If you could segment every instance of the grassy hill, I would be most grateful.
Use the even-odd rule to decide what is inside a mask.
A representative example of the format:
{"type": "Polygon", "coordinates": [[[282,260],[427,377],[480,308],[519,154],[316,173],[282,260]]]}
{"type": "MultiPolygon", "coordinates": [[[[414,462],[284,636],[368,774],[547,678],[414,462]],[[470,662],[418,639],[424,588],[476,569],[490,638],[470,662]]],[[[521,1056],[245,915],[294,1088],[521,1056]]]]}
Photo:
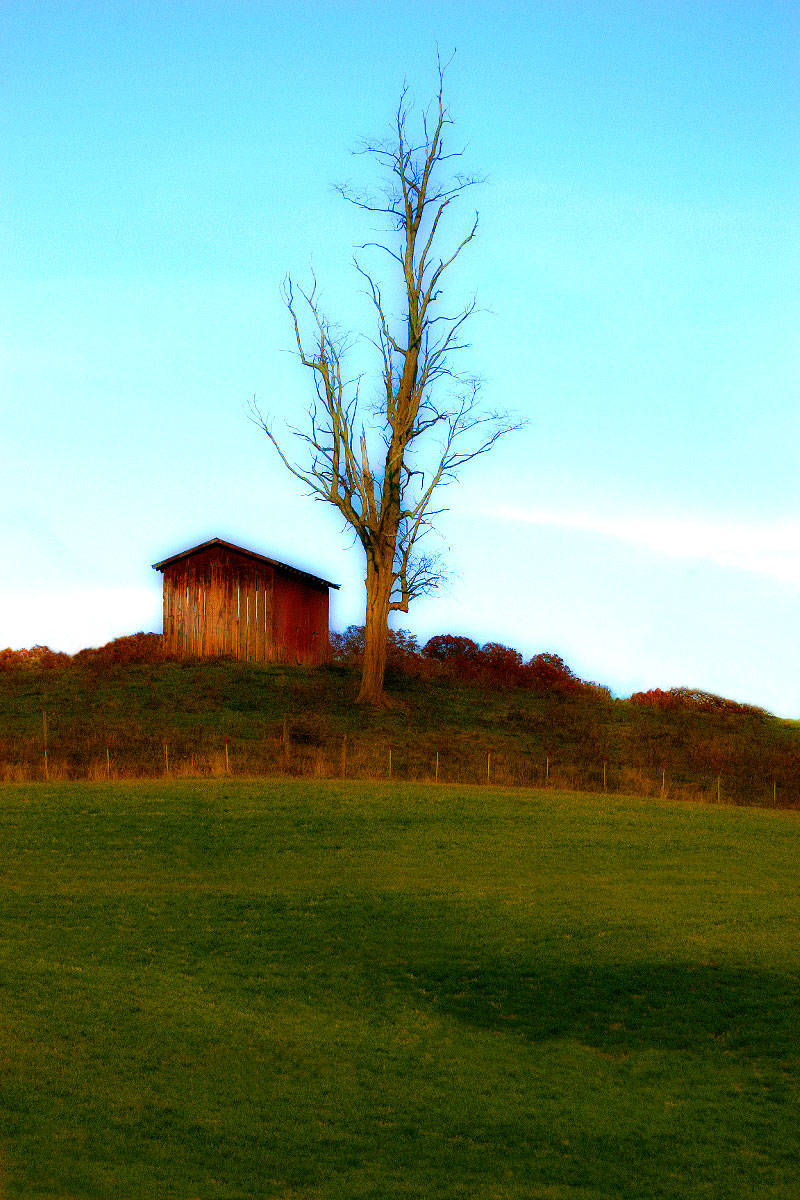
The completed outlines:
{"type": "MultiPolygon", "coordinates": [[[[797,814],[522,789],[304,780],[195,780],[9,785],[2,789],[3,887],[0,893],[2,1191],[7,1200],[246,1200],[477,1200],[796,1200],[798,1175],[797,1120],[800,1079],[797,965],[800,945],[797,814]]],[[[183,678],[221,689],[249,675],[190,671],[183,678]]],[[[279,686],[271,674],[254,676],[242,692],[261,702],[279,686]]],[[[119,694],[149,696],[152,681],[136,672],[119,694]]],[[[173,701],[185,694],[177,672],[161,680],[173,701]]],[[[285,689],[306,698],[304,682],[288,674],[285,689]]]]}
{"type": "Polygon", "coordinates": [[[585,685],[564,694],[508,681],[462,680],[444,673],[423,675],[395,667],[388,681],[397,706],[376,713],[355,707],[357,668],[344,666],[309,669],[215,661],[117,663],[99,654],[86,653],[46,668],[34,659],[24,668],[0,670],[0,780],[43,779],[45,734],[48,778],[67,779],[205,774],[331,776],[435,780],[457,782],[540,785],[688,798],[789,807],[800,806],[800,727],[756,711],[700,711],[691,707],[667,710],[612,698],[605,689],[585,685]]]}

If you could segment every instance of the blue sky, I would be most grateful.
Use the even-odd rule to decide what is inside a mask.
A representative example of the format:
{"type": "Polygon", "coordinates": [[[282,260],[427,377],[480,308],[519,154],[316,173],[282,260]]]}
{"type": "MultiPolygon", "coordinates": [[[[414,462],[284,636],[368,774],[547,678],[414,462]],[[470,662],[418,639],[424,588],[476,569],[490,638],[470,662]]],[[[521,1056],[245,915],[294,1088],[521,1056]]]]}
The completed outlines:
{"type": "Polygon", "coordinates": [[[404,79],[423,102],[435,88],[435,53],[458,49],[447,75],[447,96],[467,165],[487,178],[452,216],[454,234],[478,207],[481,229],[450,278],[453,299],[478,298],[466,364],[484,377],[486,403],[519,412],[530,423],[448,489],[441,531],[453,576],[445,591],[421,601],[401,623],[422,638],[444,630],[563,655],[574,669],[624,695],[638,688],[690,684],[800,716],[800,419],[798,405],[798,138],[800,10],[790,3],[413,3],[292,5],[280,3],[59,3],[0,6],[0,225],[3,569],[0,578],[0,644],[75,648],[159,624],[159,579],[150,563],[217,535],[341,581],[332,620],[340,628],[362,617],[363,565],[334,513],[304,497],[245,413],[249,398],[291,420],[309,400],[279,290],[287,270],[303,281],[312,255],[327,309],[343,326],[363,329],[369,314],[351,265],[352,246],[366,238],[362,220],[331,190],[333,182],[364,178],[365,162],[349,154],[361,137],[387,132],[404,79]]]}

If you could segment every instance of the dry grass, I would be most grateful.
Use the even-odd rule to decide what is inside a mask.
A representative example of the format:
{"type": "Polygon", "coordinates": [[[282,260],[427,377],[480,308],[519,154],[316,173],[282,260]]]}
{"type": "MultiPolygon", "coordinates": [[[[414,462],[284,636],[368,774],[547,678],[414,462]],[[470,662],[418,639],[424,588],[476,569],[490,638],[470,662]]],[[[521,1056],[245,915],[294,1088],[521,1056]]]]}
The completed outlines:
{"type": "Polygon", "coordinates": [[[717,801],[752,804],[795,808],[800,802],[800,732],[795,724],[755,713],[664,711],[615,700],[598,690],[585,689],[568,696],[543,694],[521,687],[496,687],[398,674],[391,680],[396,706],[376,713],[355,707],[356,673],[343,667],[315,671],[224,662],[99,664],[93,660],[64,667],[0,672],[0,782],[129,780],[151,778],[348,778],[539,787],[717,801]],[[47,768],[44,757],[44,711],[47,731],[47,768]]]}

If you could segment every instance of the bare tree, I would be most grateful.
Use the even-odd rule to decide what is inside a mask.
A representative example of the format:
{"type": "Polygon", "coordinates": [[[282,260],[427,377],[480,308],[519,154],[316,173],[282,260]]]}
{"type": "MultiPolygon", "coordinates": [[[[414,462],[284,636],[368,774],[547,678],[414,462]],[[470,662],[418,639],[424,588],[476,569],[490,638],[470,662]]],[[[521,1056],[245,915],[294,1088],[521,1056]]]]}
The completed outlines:
{"type": "Polygon", "coordinates": [[[452,203],[478,180],[453,169],[462,152],[445,149],[444,134],[453,123],[443,102],[444,68],[439,64],[438,92],[428,108],[415,114],[404,87],[389,140],[364,143],[362,151],[377,160],[385,180],[376,194],[337,189],[344,198],[389,226],[381,241],[364,243],[355,254],[355,266],[365,282],[375,313],[375,331],[368,340],[377,353],[380,370],[379,399],[366,406],[359,396],[359,381],[346,378],[343,364],[353,340],[339,334],[320,308],[316,278],[305,292],[286,280],[283,296],[292,319],[300,362],[312,373],[315,389],[306,428],[290,430],[306,446],[302,463],[290,459],[254,400],[253,417],[271,440],[286,467],[319,498],[335,506],[353,530],[366,555],[365,645],[359,702],[383,705],[389,615],[394,611],[407,612],[412,600],[441,582],[442,572],[438,555],[420,549],[421,540],[438,514],[430,505],[437,487],[453,479],[462,465],[489,450],[503,434],[519,426],[506,415],[485,410],[479,402],[479,381],[455,370],[452,357],[465,348],[462,328],[476,307],[474,298],[452,314],[441,309],[443,275],[477,233],[478,213],[466,232],[446,245],[445,218],[452,203]],[[390,287],[402,295],[402,312],[391,314],[376,273],[363,265],[364,252],[383,251],[391,261],[390,287]],[[375,440],[379,439],[378,467],[373,469],[375,440]],[[410,128],[416,115],[417,133],[410,128]]]}

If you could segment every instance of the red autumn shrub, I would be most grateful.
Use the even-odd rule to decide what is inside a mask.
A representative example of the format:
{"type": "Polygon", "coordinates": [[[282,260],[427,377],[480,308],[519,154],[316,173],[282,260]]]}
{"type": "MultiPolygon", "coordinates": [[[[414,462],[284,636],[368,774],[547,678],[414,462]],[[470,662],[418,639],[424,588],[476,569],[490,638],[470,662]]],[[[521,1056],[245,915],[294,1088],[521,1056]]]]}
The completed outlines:
{"type": "Polygon", "coordinates": [[[364,626],[350,625],[344,632],[331,631],[329,637],[331,648],[332,661],[337,664],[344,665],[357,665],[361,660],[364,648],[364,626]]]}
{"type": "Polygon", "coordinates": [[[497,685],[516,686],[523,682],[523,662],[521,654],[514,649],[498,643],[491,642],[483,645],[480,649],[477,659],[481,677],[485,682],[497,685]]]}
{"type": "Polygon", "coordinates": [[[544,652],[532,657],[524,666],[526,681],[534,690],[544,693],[568,694],[579,691],[583,686],[582,682],[572,671],[560,656],[553,653],[544,652]]]}
{"type": "Polygon", "coordinates": [[[446,674],[463,681],[478,680],[490,686],[516,686],[531,687],[540,692],[565,694],[579,691],[586,686],[557,654],[541,653],[524,663],[518,650],[493,641],[480,646],[469,638],[455,635],[443,634],[430,639],[423,649],[423,655],[441,665],[446,674]]]}
{"type": "Polygon", "coordinates": [[[420,648],[416,636],[405,630],[389,630],[388,639],[388,649],[387,662],[390,667],[409,673],[418,673],[420,662],[420,648]]]}
{"type": "Polygon", "coordinates": [[[152,633],[138,632],[138,633],[117,638],[98,648],[89,648],[79,651],[72,660],[79,665],[102,667],[140,663],[155,663],[165,660],[162,636],[152,633]]]}
{"type": "Polygon", "coordinates": [[[423,657],[438,668],[438,672],[446,676],[464,681],[474,680],[480,671],[480,647],[472,639],[458,635],[442,634],[429,639],[422,651],[423,657]]]}
{"type": "Polygon", "coordinates": [[[425,645],[422,653],[429,658],[442,662],[457,660],[475,661],[480,653],[480,647],[471,639],[457,635],[443,634],[432,637],[425,645]]]}
{"type": "Polygon", "coordinates": [[[685,687],[677,687],[668,690],[656,689],[635,693],[630,696],[630,702],[642,706],[652,707],[662,711],[673,711],[677,710],[716,713],[734,713],[754,715],[768,715],[765,710],[753,705],[744,704],[702,690],[685,687]]]}
{"type": "MultiPolygon", "coordinates": [[[[557,654],[541,653],[525,662],[517,649],[491,641],[481,646],[467,636],[448,634],[435,635],[420,649],[416,637],[404,630],[391,630],[389,634],[387,665],[406,673],[434,675],[464,682],[476,682],[489,687],[530,687],[542,693],[569,694],[578,692],[592,686],[598,691],[608,691],[585,683],[577,677],[557,654]]],[[[364,649],[364,626],[351,625],[342,633],[332,632],[330,636],[333,662],[357,667],[361,663],[364,649]]]]}
{"type": "Polygon", "coordinates": [[[645,707],[651,707],[663,711],[670,711],[680,707],[678,700],[673,691],[666,691],[657,688],[642,692],[634,693],[629,698],[631,703],[645,707]]]}
{"type": "Polygon", "coordinates": [[[755,715],[766,715],[764,710],[756,706],[738,702],[709,692],[683,687],[679,687],[671,690],[682,706],[705,712],[728,712],[755,715]]]}
{"type": "MultiPolygon", "coordinates": [[[[338,664],[355,666],[360,665],[364,651],[365,629],[363,625],[351,625],[343,632],[332,631],[329,635],[333,662],[338,664]]],[[[394,668],[413,670],[419,661],[420,649],[415,635],[403,630],[388,630],[387,665],[394,668]]]]}
{"type": "Polygon", "coordinates": [[[7,648],[0,651],[0,671],[22,669],[31,669],[35,668],[52,669],[65,666],[72,661],[68,654],[51,650],[49,647],[38,645],[30,648],[14,650],[7,648]]]}

